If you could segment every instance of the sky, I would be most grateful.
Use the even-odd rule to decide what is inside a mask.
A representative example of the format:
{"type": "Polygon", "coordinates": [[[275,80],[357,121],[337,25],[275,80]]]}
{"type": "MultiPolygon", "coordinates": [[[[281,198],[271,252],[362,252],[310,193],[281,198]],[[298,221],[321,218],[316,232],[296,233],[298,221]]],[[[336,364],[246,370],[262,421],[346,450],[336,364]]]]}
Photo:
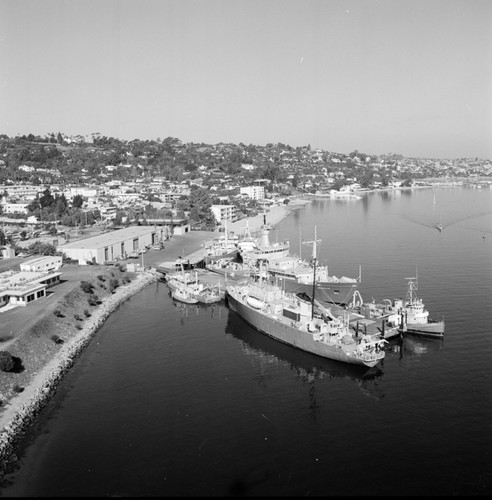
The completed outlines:
{"type": "Polygon", "coordinates": [[[283,143],[294,147],[303,146],[347,154],[355,150],[368,154],[400,154],[406,157],[492,159],[492,0],[0,0],[0,133],[12,137],[31,134],[43,136],[60,132],[66,136],[99,134],[124,140],[154,140],[174,137],[186,142],[211,144],[226,143],[261,145],[283,143]]]}

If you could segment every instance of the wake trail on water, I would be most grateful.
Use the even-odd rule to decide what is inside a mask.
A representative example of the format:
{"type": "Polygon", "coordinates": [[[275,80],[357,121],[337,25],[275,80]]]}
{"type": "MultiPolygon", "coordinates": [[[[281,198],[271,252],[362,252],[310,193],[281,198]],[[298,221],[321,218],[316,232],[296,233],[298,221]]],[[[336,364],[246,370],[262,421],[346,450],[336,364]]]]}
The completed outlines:
{"type": "MultiPolygon", "coordinates": [[[[479,212],[455,219],[445,223],[442,223],[442,227],[445,228],[458,223],[470,220],[481,217],[487,215],[492,214],[492,211],[486,211],[484,212],[479,212]]],[[[434,229],[436,228],[436,224],[426,223],[426,222],[414,219],[405,214],[401,214],[402,218],[406,220],[422,226],[427,227],[434,229]]],[[[492,230],[486,229],[477,229],[486,232],[492,232],[492,230]]]]}

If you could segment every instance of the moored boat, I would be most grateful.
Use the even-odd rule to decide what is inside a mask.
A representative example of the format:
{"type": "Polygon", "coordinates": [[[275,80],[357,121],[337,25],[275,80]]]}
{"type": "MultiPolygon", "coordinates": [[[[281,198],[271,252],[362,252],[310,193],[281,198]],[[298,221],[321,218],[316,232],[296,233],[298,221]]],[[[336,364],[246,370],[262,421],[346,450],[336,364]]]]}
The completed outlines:
{"type": "Polygon", "coordinates": [[[421,299],[417,297],[416,292],[418,288],[418,277],[407,278],[408,282],[408,288],[405,300],[402,306],[402,310],[404,318],[404,322],[403,331],[411,333],[429,336],[440,337],[444,336],[445,326],[445,319],[437,320],[429,318],[429,313],[421,299]]]}
{"type": "Polygon", "coordinates": [[[317,245],[321,240],[316,238],[316,227],[314,240],[302,242],[313,246],[311,259],[308,261],[292,256],[286,256],[267,260],[267,267],[268,271],[273,278],[280,281],[280,284],[286,291],[296,293],[311,293],[314,280],[316,287],[316,299],[325,304],[330,304],[347,305],[352,301],[354,294],[358,289],[361,279],[361,273],[359,267],[359,275],[356,279],[344,276],[339,278],[334,275],[330,275],[328,269],[328,265],[319,265],[317,258],[317,245]],[[312,264],[316,261],[316,271],[312,264]]]}
{"type": "Polygon", "coordinates": [[[439,320],[429,319],[429,313],[421,299],[417,297],[416,292],[418,288],[418,281],[417,277],[407,278],[408,282],[408,287],[405,300],[398,298],[393,300],[385,299],[380,304],[373,302],[360,304],[358,307],[350,306],[367,318],[377,318],[384,319],[387,326],[391,328],[397,328],[399,332],[414,334],[433,337],[443,337],[445,329],[445,324],[444,319],[439,320]]]}
{"type": "Polygon", "coordinates": [[[235,278],[241,278],[248,277],[251,271],[250,266],[246,264],[228,260],[222,259],[217,261],[206,264],[205,268],[217,274],[228,277],[235,278]]]}
{"type": "Polygon", "coordinates": [[[268,284],[268,274],[261,270],[259,274],[245,284],[228,284],[226,293],[229,308],[238,314],[248,323],[262,333],[291,346],[323,357],[347,363],[372,367],[385,357],[384,346],[385,340],[373,335],[366,335],[358,331],[354,332],[343,318],[332,315],[330,309],[317,307],[315,299],[308,300],[301,294],[296,294],[283,291],[278,285],[268,284]]]}
{"type": "Polygon", "coordinates": [[[190,289],[185,286],[182,286],[171,291],[171,296],[172,294],[173,299],[186,303],[191,304],[195,304],[199,302],[198,298],[197,298],[195,293],[193,293],[190,289]]]}
{"type": "Polygon", "coordinates": [[[282,257],[285,257],[289,255],[290,247],[289,241],[285,240],[281,242],[277,242],[271,243],[269,240],[270,225],[266,223],[266,217],[264,214],[264,222],[261,228],[261,237],[254,239],[249,236],[246,236],[237,243],[239,255],[243,263],[250,265],[254,265],[261,260],[269,260],[282,257]]]}
{"type": "Polygon", "coordinates": [[[166,275],[166,282],[168,286],[172,291],[183,286],[193,287],[198,288],[199,286],[199,281],[196,272],[192,274],[183,270],[182,271],[166,275]]]}
{"type": "Polygon", "coordinates": [[[225,291],[220,289],[220,282],[218,286],[208,286],[204,288],[200,291],[195,294],[196,297],[200,303],[207,304],[211,304],[219,302],[225,298],[225,291]]]}
{"type": "Polygon", "coordinates": [[[206,264],[215,262],[221,259],[231,259],[236,258],[238,251],[237,244],[239,240],[239,236],[233,233],[228,231],[227,224],[227,219],[225,222],[225,229],[224,234],[204,243],[204,259],[206,264]]]}

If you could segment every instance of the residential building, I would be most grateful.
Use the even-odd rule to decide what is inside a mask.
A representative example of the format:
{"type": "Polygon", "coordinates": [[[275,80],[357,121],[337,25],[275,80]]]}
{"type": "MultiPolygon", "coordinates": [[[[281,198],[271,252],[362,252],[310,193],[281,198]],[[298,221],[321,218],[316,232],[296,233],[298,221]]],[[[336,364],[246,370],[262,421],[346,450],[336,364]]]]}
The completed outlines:
{"type": "Polygon", "coordinates": [[[230,222],[235,222],[237,219],[237,212],[236,214],[237,207],[234,205],[212,205],[210,208],[215,218],[218,223],[223,223],[226,219],[230,222]]]}
{"type": "Polygon", "coordinates": [[[240,193],[242,194],[246,194],[250,198],[254,200],[259,200],[265,198],[265,189],[263,185],[252,185],[254,186],[241,187],[240,189],[240,193]]]}

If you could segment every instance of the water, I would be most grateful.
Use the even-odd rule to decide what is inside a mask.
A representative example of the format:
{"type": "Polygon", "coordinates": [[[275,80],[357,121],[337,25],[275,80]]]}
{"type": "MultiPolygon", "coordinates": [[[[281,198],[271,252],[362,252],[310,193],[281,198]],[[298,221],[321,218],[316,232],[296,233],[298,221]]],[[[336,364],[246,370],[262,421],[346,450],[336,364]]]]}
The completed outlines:
{"type": "Polygon", "coordinates": [[[404,297],[408,278],[418,273],[418,293],[433,316],[444,316],[446,323],[445,340],[412,337],[391,341],[380,373],[366,375],[366,369],[319,358],[282,345],[257,333],[223,305],[200,307],[174,304],[164,283],[153,284],[123,304],[105,323],[18,448],[18,458],[0,490],[4,496],[187,496],[452,495],[490,495],[492,491],[492,421],[490,300],[492,288],[492,191],[461,188],[396,192],[392,194],[374,193],[359,201],[315,201],[285,220],[270,235],[272,239],[290,239],[292,251],[307,257],[312,248],[299,242],[314,238],[314,225],[322,241],[319,256],[337,276],[356,276],[362,266],[362,295],[365,300],[404,297]],[[445,228],[441,234],[435,227],[440,219],[445,228]]]}

